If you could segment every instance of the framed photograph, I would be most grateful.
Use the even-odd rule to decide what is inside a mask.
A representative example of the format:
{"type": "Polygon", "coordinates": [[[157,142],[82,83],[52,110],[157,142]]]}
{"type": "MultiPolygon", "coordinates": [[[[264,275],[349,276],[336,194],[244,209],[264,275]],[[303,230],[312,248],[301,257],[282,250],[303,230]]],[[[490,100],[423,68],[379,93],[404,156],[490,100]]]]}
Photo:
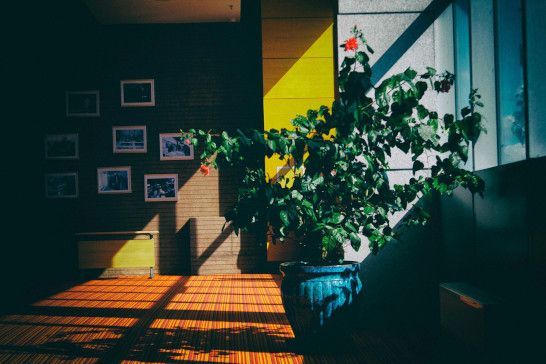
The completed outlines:
{"type": "Polygon", "coordinates": [[[132,192],[131,181],[131,166],[125,166],[123,167],[113,167],[97,168],[98,194],[119,194],[130,193],[132,192]]]}
{"type": "Polygon", "coordinates": [[[78,176],[76,172],[71,173],[53,173],[45,175],[45,192],[47,198],[77,198],[79,194],[78,191],[78,176]]]}
{"type": "Polygon", "coordinates": [[[146,126],[113,126],[113,153],[146,153],[147,149],[146,126]]]}
{"type": "Polygon", "coordinates": [[[159,135],[160,151],[160,160],[166,161],[171,160],[194,160],[194,150],[193,145],[186,144],[182,138],[180,133],[165,133],[159,135]]]}
{"type": "Polygon", "coordinates": [[[120,82],[121,92],[121,107],[144,107],[155,106],[155,94],[154,79],[142,79],[140,80],[123,80],[120,82]]]}
{"type": "Polygon", "coordinates": [[[79,138],[78,134],[50,134],[45,136],[45,159],[79,159],[79,138]]]}
{"type": "Polygon", "coordinates": [[[178,200],[178,174],[149,174],[144,176],[145,196],[145,201],[151,202],[174,201],[178,200]]]}
{"type": "Polygon", "coordinates": [[[98,90],[92,90],[90,91],[70,91],[66,92],[66,117],[96,117],[100,116],[100,95],[98,90]]]}

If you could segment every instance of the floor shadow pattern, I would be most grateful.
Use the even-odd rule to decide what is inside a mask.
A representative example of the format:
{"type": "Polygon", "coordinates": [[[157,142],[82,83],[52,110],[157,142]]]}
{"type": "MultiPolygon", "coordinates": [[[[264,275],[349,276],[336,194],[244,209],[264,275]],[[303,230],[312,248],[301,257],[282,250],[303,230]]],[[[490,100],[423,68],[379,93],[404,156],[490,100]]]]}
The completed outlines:
{"type": "Polygon", "coordinates": [[[56,362],[65,361],[84,363],[154,362],[165,363],[359,363],[410,362],[417,357],[423,359],[418,350],[422,345],[421,338],[392,340],[380,335],[362,333],[354,334],[347,341],[327,350],[313,345],[304,349],[295,343],[292,330],[286,318],[279,290],[280,276],[267,274],[240,274],[236,275],[182,276],[157,276],[153,280],[142,277],[122,277],[115,279],[90,280],[15,311],[0,318],[0,363],[56,362]]]}

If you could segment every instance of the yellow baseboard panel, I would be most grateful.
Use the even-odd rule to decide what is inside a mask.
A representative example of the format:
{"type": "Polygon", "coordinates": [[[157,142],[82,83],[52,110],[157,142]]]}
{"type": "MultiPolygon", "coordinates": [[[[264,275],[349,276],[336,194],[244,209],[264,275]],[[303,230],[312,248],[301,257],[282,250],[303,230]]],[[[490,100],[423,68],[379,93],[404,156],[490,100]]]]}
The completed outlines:
{"type": "Polygon", "coordinates": [[[137,239],[133,240],[84,240],[78,242],[79,269],[85,269],[122,268],[150,267],[155,267],[155,251],[153,239],[137,239]]]}

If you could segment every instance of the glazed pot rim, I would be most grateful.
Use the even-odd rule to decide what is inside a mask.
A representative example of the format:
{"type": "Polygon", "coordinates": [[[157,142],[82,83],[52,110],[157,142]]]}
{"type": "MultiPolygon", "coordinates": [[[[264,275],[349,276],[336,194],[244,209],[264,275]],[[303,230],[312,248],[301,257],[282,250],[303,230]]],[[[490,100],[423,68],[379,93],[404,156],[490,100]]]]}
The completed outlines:
{"type": "Polygon", "coordinates": [[[324,264],[316,263],[311,263],[303,261],[292,261],[288,262],[284,262],[280,264],[279,268],[281,272],[295,272],[316,274],[327,273],[342,273],[347,271],[352,272],[359,270],[360,263],[355,261],[345,261],[340,264],[334,264],[328,263],[324,264]]]}

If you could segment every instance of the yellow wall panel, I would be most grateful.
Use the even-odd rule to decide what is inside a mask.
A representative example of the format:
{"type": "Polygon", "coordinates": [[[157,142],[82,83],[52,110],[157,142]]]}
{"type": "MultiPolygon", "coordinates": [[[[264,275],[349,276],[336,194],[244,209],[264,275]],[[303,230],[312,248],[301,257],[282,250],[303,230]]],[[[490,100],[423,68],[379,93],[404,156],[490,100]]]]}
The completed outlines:
{"type": "Polygon", "coordinates": [[[264,120],[265,128],[269,129],[273,128],[279,130],[283,128],[291,129],[290,121],[298,115],[305,115],[309,109],[317,109],[322,105],[331,107],[333,101],[333,97],[327,97],[325,98],[296,98],[280,99],[268,98],[263,100],[264,120]]]}
{"type": "MultiPolygon", "coordinates": [[[[308,109],[318,109],[322,104],[331,107],[334,98],[308,98],[306,99],[264,99],[263,103],[264,111],[264,125],[265,129],[275,129],[279,130],[283,128],[290,129],[292,128],[290,121],[298,115],[306,115],[308,109]]],[[[286,160],[281,161],[274,156],[271,158],[266,159],[265,165],[268,178],[272,178],[278,173],[277,168],[286,165],[286,160]]]]}
{"type": "Polygon", "coordinates": [[[293,58],[297,59],[301,57],[333,57],[333,22],[331,18],[294,19],[264,19],[262,22],[262,58],[293,58]]]}
{"type": "MultiPolygon", "coordinates": [[[[305,115],[308,109],[317,109],[322,105],[331,106],[335,93],[335,80],[333,24],[335,0],[262,0],[262,45],[264,129],[291,129],[290,121],[299,114],[305,115]]],[[[268,243],[267,257],[269,261],[284,261],[298,259],[298,246],[293,241],[275,245],[268,243]]],[[[265,166],[268,179],[286,175],[288,187],[295,171],[282,167],[290,164],[289,160],[280,160],[277,155],[265,160],[265,166]]]]}
{"type": "Polygon", "coordinates": [[[334,96],[334,62],[333,58],[300,58],[294,64],[292,59],[263,59],[263,68],[264,98],[325,98],[334,96]],[[278,74],[285,72],[279,79],[278,74]],[[288,65],[288,71],[284,72],[288,65]]]}

